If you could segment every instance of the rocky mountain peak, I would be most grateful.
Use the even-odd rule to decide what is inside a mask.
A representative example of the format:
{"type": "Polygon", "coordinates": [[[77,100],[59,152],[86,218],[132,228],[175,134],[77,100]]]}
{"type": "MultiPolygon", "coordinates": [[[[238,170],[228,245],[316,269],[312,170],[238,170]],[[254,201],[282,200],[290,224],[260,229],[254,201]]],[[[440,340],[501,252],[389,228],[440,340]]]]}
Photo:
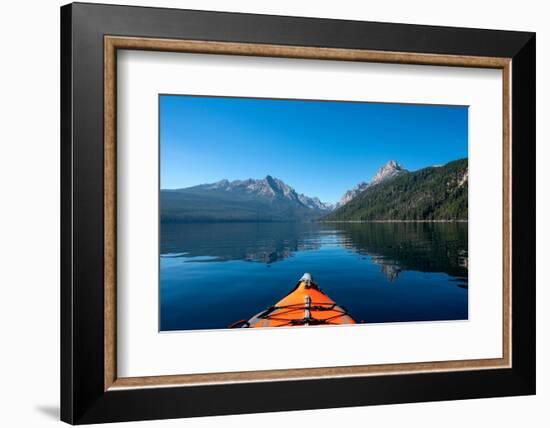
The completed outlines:
{"type": "Polygon", "coordinates": [[[380,168],[374,176],[371,181],[371,185],[377,184],[390,178],[392,178],[406,170],[395,160],[389,160],[385,165],[380,168]]]}
{"type": "Polygon", "coordinates": [[[341,206],[346,204],[350,201],[357,195],[363,191],[370,186],[370,183],[366,182],[360,182],[355,186],[351,189],[345,192],[345,193],[340,200],[337,206],[341,206]]]}
{"type": "Polygon", "coordinates": [[[298,196],[294,189],[286,184],[281,180],[277,178],[272,177],[271,175],[267,175],[262,181],[264,182],[270,192],[274,195],[279,195],[284,197],[288,199],[297,200],[298,196]]]}
{"type": "Polygon", "coordinates": [[[371,186],[376,185],[386,180],[394,177],[402,173],[407,171],[398,162],[394,160],[389,160],[385,165],[381,167],[373,177],[371,182],[360,182],[350,190],[345,193],[338,204],[338,206],[342,206],[346,204],[358,195],[371,186]]]}

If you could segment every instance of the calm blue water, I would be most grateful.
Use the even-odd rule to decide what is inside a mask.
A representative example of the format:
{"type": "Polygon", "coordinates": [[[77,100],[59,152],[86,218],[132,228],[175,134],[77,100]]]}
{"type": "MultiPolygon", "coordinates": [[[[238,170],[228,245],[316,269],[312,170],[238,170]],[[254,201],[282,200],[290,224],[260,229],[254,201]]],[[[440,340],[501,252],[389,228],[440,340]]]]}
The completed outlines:
{"type": "Polygon", "coordinates": [[[160,330],[216,329],[226,327],[237,320],[246,319],[277,302],[291,290],[304,272],[310,272],[322,290],[340,305],[345,307],[357,321],[367,323],[446,320],[465,320],[468,316],[467,223],[376,223],[354,224],[276,223],[226,223],[222,224],[161,224],[160,288],[160,330]]]}

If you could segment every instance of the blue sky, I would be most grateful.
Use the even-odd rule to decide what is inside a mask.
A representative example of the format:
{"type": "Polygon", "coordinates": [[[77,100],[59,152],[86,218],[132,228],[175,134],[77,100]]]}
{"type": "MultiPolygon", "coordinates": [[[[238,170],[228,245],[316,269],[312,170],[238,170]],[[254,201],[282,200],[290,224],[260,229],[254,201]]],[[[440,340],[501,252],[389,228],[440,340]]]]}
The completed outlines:
{"type": "Polygon", "coordinates": [[[443,164],[468,155],[468,109],[463,106],[442,106],[345,102],[161,95],[160,100],[160,141],[161,189],[181,188],[228,179],[263,178],[268,174],[281,179],[300,193],[317,197],[326,202],[337,202],[344,192],[361,181],[369,181],[378,169],[389,160],[395,160],[411,171],[428,166],[443,164]]]}

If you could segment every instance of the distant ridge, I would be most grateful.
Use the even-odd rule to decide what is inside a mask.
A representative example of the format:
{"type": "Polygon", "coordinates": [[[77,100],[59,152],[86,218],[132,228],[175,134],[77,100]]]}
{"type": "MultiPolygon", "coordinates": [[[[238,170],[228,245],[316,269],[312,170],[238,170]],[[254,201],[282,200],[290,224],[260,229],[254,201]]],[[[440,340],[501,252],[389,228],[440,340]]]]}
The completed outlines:
{"type": "Polygon", "coordinates": [[[203,184],[183,189],[169,190],[161,190],[160,198],[161,212],[161,222],[250,222],[293,221],[310,221],[315,220],[332,210],[332,205],[321,202],[318,197],[310,197],[303,194],[298,194],[295,190],[280,179],[268,175],[262,179],[251,179],[230,181],[226,179],[213,183],[203,184]]]}

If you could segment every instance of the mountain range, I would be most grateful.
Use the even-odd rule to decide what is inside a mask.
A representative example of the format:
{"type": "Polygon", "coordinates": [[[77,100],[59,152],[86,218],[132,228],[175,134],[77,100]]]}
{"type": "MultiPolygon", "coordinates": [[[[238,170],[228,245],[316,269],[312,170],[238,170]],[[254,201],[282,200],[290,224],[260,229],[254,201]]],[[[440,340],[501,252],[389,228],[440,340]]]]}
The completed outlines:
{"type": "Polygon", "coordinates": [[[299,194],[290,186],[281,180],[268,175],[264,179],[226,180],[181,189],[161,190],[160,195],[161,222],[272,222],[307,221],[435,220],[457,220],[467,219],[467,188],[468,166],[466,158],[438,167],[428,167],[411,173],[393,159],[381,167],[369,182],[362,181],[345,193],[336,205],[322,202],[318,198],[299,194]]]}
{"type": "Polygon", "coordinates": [[[162,222],[216,222],[220,221],[241,222],[306,221],[313,221],[328,213],[333,209],[332,205],[321,202],[318,198],[299,194],[291,187],[279,179],[268,175],[264,178],[230,181],[226,179],[214,183],[204,184],[182,189],[170,190],[161,190],[160,197],[161,218],[162,222]]]}

